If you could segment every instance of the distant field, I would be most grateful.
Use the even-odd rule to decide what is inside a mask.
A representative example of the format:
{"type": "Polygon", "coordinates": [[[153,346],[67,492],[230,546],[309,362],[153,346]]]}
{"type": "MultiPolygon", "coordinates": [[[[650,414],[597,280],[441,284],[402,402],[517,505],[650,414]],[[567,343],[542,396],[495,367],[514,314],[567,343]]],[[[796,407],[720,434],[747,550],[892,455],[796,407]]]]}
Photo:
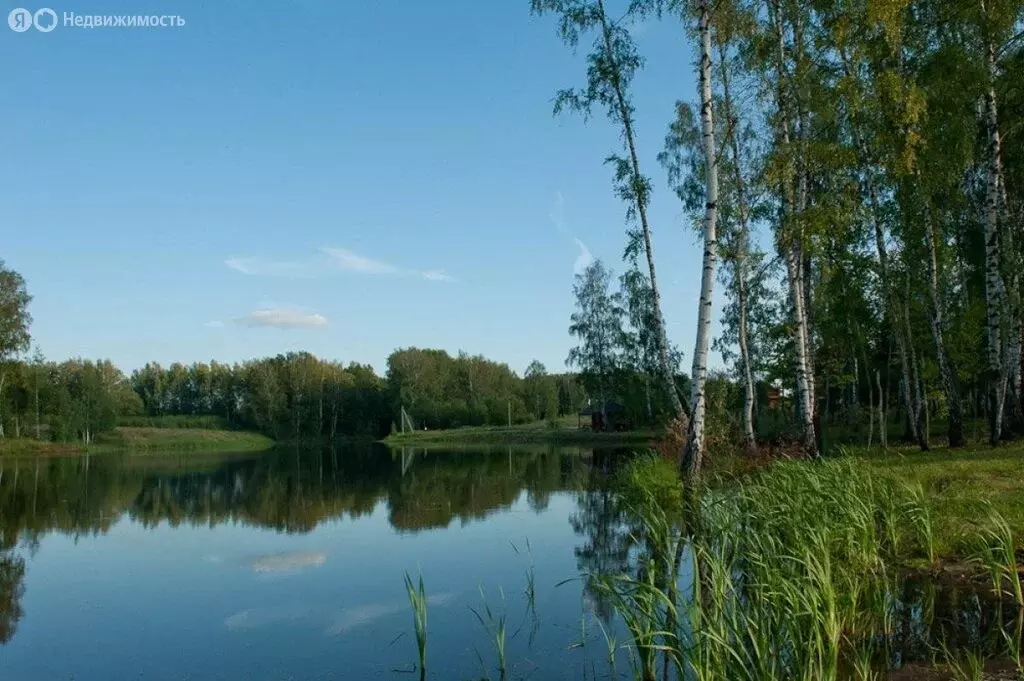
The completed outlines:
{"type": "Polygon", "coordinates": [[[659,437],[659,430],[636,430],[620,432],[595,432],[587,428],[579,428],[577,416],[564,416],[553,422],[540,421],[510,426],[469,426],[460,428],[392,434],[383,441],[392,444],[443,444],[447,443],[516,444],[550,443],[581,444],[599,443],[612,445],[647,444],[659,437]]]}
{"type": "Polygon", "coordinates": [[[0,454],[15,455],[73,455],[85,452],[101,453],[107,451],[225,452],[257,451],[272,448],[274,441],[260,434],[250,432],[178,427],[168,428],[142,427],[118,427],[112,431],[98,435],[95,442],[87,448],[80,443],[62,443],[46,442],[28,439],[0,439],[0,454]]]}
{"type": "Polygon", "coordinates": [[[109,433],[106,433],[97,438],[97,445],[132,450],[159,449],[216,451],[247,451],[267,449],[273,446],[273,440],[257,433],[252,432],[189,428],[120,427],[109,433]]]}

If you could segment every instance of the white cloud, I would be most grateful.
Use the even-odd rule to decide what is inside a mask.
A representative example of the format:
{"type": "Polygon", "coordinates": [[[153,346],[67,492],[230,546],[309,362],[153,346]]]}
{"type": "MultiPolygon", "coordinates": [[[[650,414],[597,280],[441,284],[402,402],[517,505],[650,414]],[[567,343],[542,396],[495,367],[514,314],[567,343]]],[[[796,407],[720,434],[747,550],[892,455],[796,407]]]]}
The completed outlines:
{"type": "Polygon", "coordinates": [[[320,250],[331,257],[334,264],[343,270],[369,274],[401,274],[401,270],[392,265],[366,257],[345,249],[326,247],[320,250]]]}
{"type": "Polygon", "coordinates": [[[212,320],[205,323],[204,322],[204,326],[208,328],[223,328],[225,325],[223,321],[217,320],[212,320]]]}
{"type": "Polygon", "coordinates": [[[326,317],[316,313],[307,313],[300,310],[289,308],[265,308],[252,311],[244,317],[236,319],[237,323],[252,327],[294,328],[312,328],[323,327],[328,324],[326,317]]]}
{"type": "Polygon", "coordinates": [[[348,249],[332,247],[322,247],[317,254],[304,259],[289,261],[272,260],[260,257],[231,257],[224,261],[225,265],[232,269],[247,275],[307,279],[322,278],[344,272],[368,275],[419,277],[430,281],[453,282],[458,281],[441,269],[408,269],[362,255],[348,249]]]}
{"type": "Polygon", "coordinates": [[[426,270],[421,273],[423,278],[431,281],[448,282],[454,282],[457,280],[442,270],[426,270]]]}
{"type": "MultiPolygon", "coordinates": [[[[333,622],[326,633],[333,636],[342,635],[356,628],[370,624],[382,618],[406,611],[408,607],[408,603],[395,603],[391,604],[369,604],[343,609],[335,617],[333,622]]],[[[443,606],[454,600],[456,594],[450,593],[433,594],[426,599],[428,605],[443,606]]]]}
{"type": "MultiPolygon", "coordinates": [[[[564,198],[561,191],[557,191],[555,197],[555,204],[549,216],[559,234],[567,235],[569,234],[565,224],[564,209],[564,198]]],[[[594,258],[585,243],[580,238],[572,238],[580,250],[573,264],[573,270],[574,274],[580,274],[593,262],[594,258]]]]}
{"type": "Polygon", "coordinates": [[[556,194],[555,205],[552,212],[549,216],[555,226],[557,231],[561,233],[565,233],[564,216],[564,199],[561,192],[557,190],[556,194]]]}
{"type": "Polygon", "coordinates": [[[296,572],[306,568],[318,568],[324,565],[327,558],[325,554],[320,552],[298,552],[289,554],[277,554],[258,557],[251,563],[252,571],[259,573],[285,573],[296,572]]]}
{"type": "Polygon", "coordinates": [[[312,278],[317,276],[316,263],[300,261],[280,261],[270,260],[259,257],[232,257],[225,260],[225,264],[230,268],[247,275],[298,278],[312,278]]]}
{"type": "Polygon", "coordinates": [[[593,256],[584,242],[578,238],[575,238],[575,241],[578,246],[580,251],[573,265],[573,270],[574,274],[581,274],[593,261],[593,256]]]}

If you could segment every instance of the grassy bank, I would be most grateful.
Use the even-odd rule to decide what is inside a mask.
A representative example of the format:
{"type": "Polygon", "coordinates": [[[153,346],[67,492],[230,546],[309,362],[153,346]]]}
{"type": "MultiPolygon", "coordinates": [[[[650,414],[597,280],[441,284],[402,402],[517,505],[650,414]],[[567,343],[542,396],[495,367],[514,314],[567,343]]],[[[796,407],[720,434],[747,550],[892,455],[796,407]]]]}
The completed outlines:
{"type": "Polygon", "coordinates": [[[98,435],[95,442],[87,447],[80,443],[63,443],[39,441],[25,438],[0,440],[0,455],[39,455],[54,456],[121,451],[144,452],[237,452],[258,451],[268,449],[274,445],[273,440],[253,432],[189,428],[119,427],[112,431],[98,435]]]}
{"type": "Polygon", "coordinates": [[[541,421],[510,426],[469,426],[460,428],[392,434],[382,442],[400,445],[487,444],[594,444],[614,446],[643,445],[650,444],[662,434],[657,430],[635,430],[620,432],[595,432],[587,428],[579,428],[577,416],[567,416],[553,422],[541,421]]]}
{"type": "Polygon", "coordinates": [[[1012,443],[994,449],[985,445],[954,449],[943,448],[924,453],[912,448],[874,452],[859,451],[855,453],[869,471],[914,485],[920,484],[933,517],[937,552],[945,556],[958,553],[964,536],[970,534],[989,517],[990,510],[994,509],[1007,521],[1015,536],[1018,548],[1024,548],[1024,443],[1012,443]]]}

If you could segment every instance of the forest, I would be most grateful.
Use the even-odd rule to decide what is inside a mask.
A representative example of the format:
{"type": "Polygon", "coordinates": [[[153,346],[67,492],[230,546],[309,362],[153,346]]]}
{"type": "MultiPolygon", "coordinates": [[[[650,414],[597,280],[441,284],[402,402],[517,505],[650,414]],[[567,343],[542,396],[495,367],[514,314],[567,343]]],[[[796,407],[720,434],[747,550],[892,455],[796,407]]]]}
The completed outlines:
{"type": "Polygon", "coordinates": [[[558,34],[569,49],[587,48],[584,85],[557,93],[553,113],[605,114],[619,134],[619,147],[605,160],[612,168],[612,189],[625,205],[624,278],[643,294],[623,297],[603,263],[576,277],[577,310],[571,329],[579,344],[568,359],[590,391],[609,392],[608,379],[628,356],[616,338],[643,318],[643,364],[686,433],[681,468],[690,476],[700,473],[709,429],[728,425],[733,441],[752,452],[758,451],[758,384],[776,385],[791,407],[790,435],[808,457],[818,457],[827,423],[839,416],[885,438],[890,417],[901,416],[904,438],[924,451],[936,440],[963,447],[973,419],[984,419],[984,440],[993,445],[1024,432],[1022,401],[1024,287],[1024,89],[1024,5],[1017,0],[964,3],[945,0],[792,2],[785,0],[665,2],[638,0],[608,11],[603,0],[532,0],[533,13],[553,17],[558,34]],[[649,173],[660,164],[663,190],[677,196],[686,221],[703,239],[700,291],[688,395],[674,381],[676,361],[664,325],[663,307],[655,265],[654,230],[647,208],[658,185],[649,173]],[[646,65],[633,30],[654,20],[681,22],[680,37],[694,47],[697,88],[666,113],[664,150],[652,160],[639,154],[632,87],[646,65]],[[726,360],[728,381],[739,393],[724,410],[711,407],[708,356],[714,346],[726,360]],[[711,339],[712,315],[723,308],[721,336],[711,339]]]}
{"type": "Polygon", "coordinates": [[[125,417],[212,416],[227,427],[257,430],[278,439],[385,434],[402,426],[402,408],[418,430],[555,420],[587,405],[623,404],[635,425],[677,423],[684,470],[699,474],[710,431],[753,454],[766,439],[763,412],[777,406],[772,422],[810,458],[819,455],[826,430],[837,425],[853,427],[864,441],[886,443],[891,420],[903,423],[898,436],[925,451],[936,441],[962,447],[981,421],[989,444],[1024,434],[1024,154],[1019,143],[1024,132],[1024,5],[1018,0],[989,0],[976,4],[936,0],[803,3],[775,0],[682,3],[634,0],[622,11],[606,12],[604,0],[531,0],[534,14],[555,17],[558,34],[570,49],[587,48],[584,83],[556,93],[554,113],[605,114],[620,135],[609,157],[613,192],[624,202],[623,275],[597,261],[576,278],[567,375],[533,362],[521,377],[507,365],[475,355],[409,347],[391,353],[383,377],[366,365],[334,363],[302,352],[238,363],[149,364],[126,375],[107,361],[49,361],[30,351],[28,292],[16,271],[0,270],[0,434],[85,442],[125,417]],[[632,90],[646,63],[632,33],[643,21],[676,20],[695,47],[697,90],[666,113],[664,149],[654,160],[639,154],[632,90]],[[657,225],[661,232],[696,230],[703,242],[695,341],[683,372],[683,352],[667,333],[659,288],[654,232],[647,210],[654,190],[669,192],[679,200],[683,225],[657,225]],[[711,321],[720,309],[722,334],[711,339],[711,321]],[[724,369],[710,370],[712,348],[724,359],[724,369]],[[662,183],[651,179],[654,165],[661,166],[662,183]],[[767,404],[769,386],[780,403],[767,404]]]}
{"type": "MultiPolygon", "coordinates": [[[[71,359],[59,362],[46,360],[37,349],[29,355],[30,295],[20,274],[0,265],[0,436],[90,444],[97,435],[121,425],[208,427],[258,431],[280,441],[330,439],[346,436],[381,437],[399,428],[403,407],[414,428],[430,430],[463,426],[504,425],[553,419],[578,412],[588,397],[574,375],[549,373],[539,361],[532,362],[521,377],[506,364],[462,352],[454,357],[444,350],[409,348],[396,350],[388,357],[385,376],[379,376],[370,365],[329,361],[303,351],[236,363],[148,364],[128,374],[108,360],[71,359]]],[[[646,406],[634,400],[629,404],[643,420],[646,406]]]]}

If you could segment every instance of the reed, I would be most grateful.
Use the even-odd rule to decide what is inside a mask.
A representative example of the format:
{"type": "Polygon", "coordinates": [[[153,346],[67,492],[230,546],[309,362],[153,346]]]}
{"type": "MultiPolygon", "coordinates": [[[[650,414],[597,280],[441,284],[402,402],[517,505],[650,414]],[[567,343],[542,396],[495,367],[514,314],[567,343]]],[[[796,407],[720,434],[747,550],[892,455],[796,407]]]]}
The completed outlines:
{"type": "Polygon", "coordinates": [[[503,589],[499,586],[499,594],[502,605],[501,611],[491,609],[482,585],[479,589],[482,601],[482,605],[480,609],[469,606],[470,610],[476,617],[489,636],[496,652],[500,679],[505,679],[507,670],[506,661],[506,634],[507,612],[505,605],[505,595],[503,589]]]}
{"type": "Polygon", "coordinates": [[[415,634],[419,663],[419,675],[421,680],[425,679],[426,673],[427,625],[427,611],[428,601],[425,590],[422,574],[418,576],[418,581],[415,585],[410,575],[406,571],[405,576],[405,585],[413,612],[415,634]]]}
{"type": "Polygon", "coordinates": [[[987,521],[980,528],[969,544],[973,544],[972,560],[983,567],[992,580],[994,592],[999,596],[1010,597],[1017,606],[1024,608],[1024,594],[1017,564],[1013,532],[1004,518],[996,511],[990,508],[987,521]]]}

